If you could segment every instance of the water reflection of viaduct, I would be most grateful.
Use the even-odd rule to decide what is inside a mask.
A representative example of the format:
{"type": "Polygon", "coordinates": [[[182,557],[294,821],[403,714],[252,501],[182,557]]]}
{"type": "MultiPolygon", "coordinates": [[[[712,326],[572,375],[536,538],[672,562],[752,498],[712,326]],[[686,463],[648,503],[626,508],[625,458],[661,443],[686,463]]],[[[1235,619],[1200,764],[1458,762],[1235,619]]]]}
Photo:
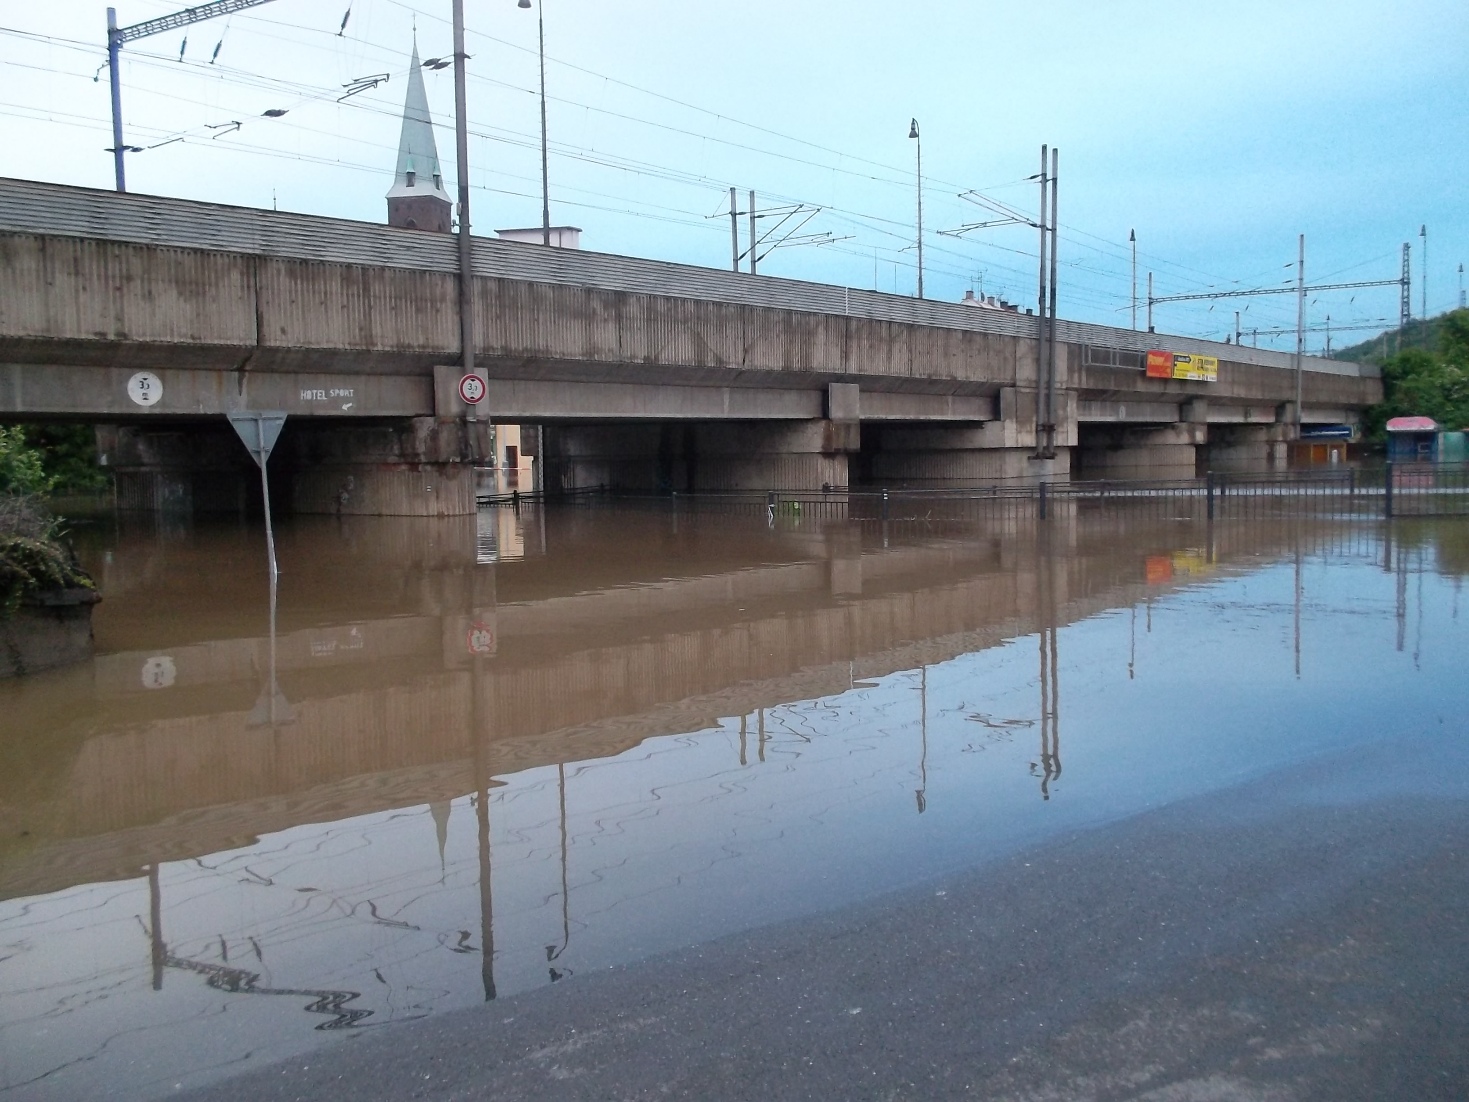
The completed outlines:
{"type": "MultiPolygon", "coordinates": [[[[295,628],[286,615],[276,651],[285,723],[270,724],[260,701],[266,640],[248,635],[108,654],[75,675],[76,714],[37,744],[9,744],[0,798],[9,843],[0,852],[0,896],[28,895],[83,882],[144,875],[144,866],[249,844],[259,833],[449,799],[484,788],[496,774],[617,754],[650,737],[710,727],[718,717],[747,716],[788,701],[836,695],[857,680],[918,668],[1030,634],[1040,638],[1042,785],[1059,769],[1056,627],[1157,593],[1160,578],[1147,576],[1148,555],[1222,567],[1283,547],[1287,536],[1159,523],[1151,544],[1132,525],[1125,549],[1114,544],[1115,528],[1103,522],[985,537],[866,547],[853,529],[777,537],[759,566],[630,585],[613,570],[598,588],[560,593],[549,560],[477,568],[457,565],[423,581],[416,599],[431,612],[295,628]],[[496,654],[472,657],[467,642],[476,624],[491,628],[496,654]],[[150,691],[145,680],[165,657],[171,685],[150,691]]],[[[119,605],[128,601],[125,565],[116,567],[119,605]]]]}

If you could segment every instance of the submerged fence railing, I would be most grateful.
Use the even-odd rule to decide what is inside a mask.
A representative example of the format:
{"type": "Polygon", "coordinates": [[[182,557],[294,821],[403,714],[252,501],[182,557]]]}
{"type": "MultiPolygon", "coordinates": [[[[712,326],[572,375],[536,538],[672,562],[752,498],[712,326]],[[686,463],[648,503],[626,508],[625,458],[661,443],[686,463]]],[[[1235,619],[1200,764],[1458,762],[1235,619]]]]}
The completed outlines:
{"type": "Polygon", "coordinates": [[[815,519],[932,521],[1031,517],[1041,520],[1063,514],[1095,512],[1157,518],[1229,520],[1316,517],[1330,519],[1469,516],[1469,464],[1388,464],[1382,467],[1253,474],[1213,472],[1203,478],[1179,480],[1099,480],[1029,483],[960,488],[858,488],[839,490],[789,490],[635,493],[594,487],[553,495],[511,493],[480,497],[481,506],[516,509],[540,499],[592,507],[614,503],[619,507],[693,513],[815,519]]]}

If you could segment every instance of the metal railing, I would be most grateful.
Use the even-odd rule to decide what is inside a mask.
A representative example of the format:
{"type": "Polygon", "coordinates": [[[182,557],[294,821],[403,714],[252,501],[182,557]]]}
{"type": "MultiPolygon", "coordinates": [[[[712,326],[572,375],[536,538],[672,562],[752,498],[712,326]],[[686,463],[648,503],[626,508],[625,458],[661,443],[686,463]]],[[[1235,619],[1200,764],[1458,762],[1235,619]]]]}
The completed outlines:
{"type": "MultiPolygon", "coordinates": [[[[1383,467],[1253,474],[1211,473],[1203,478],[1172,480],[1098,480],[1012,484],[959,488],[880,488],[640,493],[596,487],[545,496],[543,500],[590,507],[611,506],[688,514],[762,517],[770,523],[826,520],[939,522],[996,518],[1045,520],[1060,515],[1092,513],[1158,519],[1217,520],[1287,519],[1391,519],[1399,517],[1469,516],[1469,464],[1389,464],[1383,467]]],[[[481,496],[481,506],[514,508],[543,497],[537,493],[481,496]]]]}

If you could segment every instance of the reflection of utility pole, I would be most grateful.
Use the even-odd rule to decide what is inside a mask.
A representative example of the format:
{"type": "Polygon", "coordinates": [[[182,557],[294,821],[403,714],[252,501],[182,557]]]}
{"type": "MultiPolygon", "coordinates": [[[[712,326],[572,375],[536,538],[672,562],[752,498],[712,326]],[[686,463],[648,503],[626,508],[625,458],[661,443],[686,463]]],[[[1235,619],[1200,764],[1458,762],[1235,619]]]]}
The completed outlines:
{"type": "Polygon", "coordinates": [[[478,831],[479,887],[481,915],[482,959],[481,970],[485,1002],[495,1000],[493,906],[489,801],[488,724],[492,703],[489,699],[488,672],[484,658],[476,657],[471,668],[473,680],[471,698],[471,727],[473,742],[476,794],[476,811],[478,831]]]}
{"type": "Polygon", "coordinates": [[[1129,681],[1135,679],[1136,621],[1136,604],[1131,607],[1130,649],[1129,653],[1128,670],[1129,681]]]}
{"type": "Polygon", "coordinates": [[[1413,654],[1413,658],[1415,669],[1421,669],[1420,665],[1423,623],[1423,583],[1424,565],[1423,561],[1424,549],[1420,546],[1418,550],[1416,569],[1416,605],[1415,628],[1415,648],[1413,654]]]}
{"type": "Polygon", "coordinates": [[[1043,799],[1048,801],[1050,797],[1049,784],[1060,776],[1062,770],[1059,754],[1059,683],[1058,676],[1057,611],[1055,599],[1054,557],[1047,546],[1042,561],[1044,570],[1037,578],[1037,596],[1039,628],[1041,714],[1040,788],[1043,799]]]}
{"type": "MultiPolygon", "coordinates": [[[[560,946],[551,945],[546,947],[546,957],[549,966],[561,956],[569,945],[569,901],[568,846],[565,763],[558,763],[558,780],[561,852],[561,886],[563,938],[560,946]]],[[[548,966],[551,983],[557,982],[568,973],[548,966]]]]}
{"type": "Polygon", "coordinates": [[[1397,652],[1404,652],[1405,646],[1407,571],[1407,556],[1400,547],[1397,555],[1395,584],[1396,648],[1397,652]]]}
{"type": "Polygon", "coordinates": [[[921,741],[920,766],[920,784],[915,793],[918,813],[922,814],[926,809],[926,762],[927,750],[926,727],[926,665],[922,665],[920,675],[920,723],[921,741]]]}
{"type": "Polygon", "coordinates": [[[762,763],[766,761],[765,750],[767,739],[765,724],[764,708],[757,708],[758,736],[757,748],[758,756],[758,760],[762,763]]]}
{"type": "Polygon", "coordinates": [[[748,765],[747,752],[747,715],[740,716],[739,751],[739,761],[741,766],[748,765]]]}
{"type": "Polygon", "coordinates": [[[1302,590],[1302,553],[1298,544],[1295,551],[1294,571],[1294,667],[1296,679],[1299,680],[1301,676],[1301,612],[1302,590]]]}
{"type": "Polygon", "coordinates": [[[159,876],[159,867],[156,861],[149,866],[148,877],[150,904],[150,940],[152,975],[152,986],[155,991],[162,991],[163,975],[167,953],[161,930],[161,888],[159,876]]]}

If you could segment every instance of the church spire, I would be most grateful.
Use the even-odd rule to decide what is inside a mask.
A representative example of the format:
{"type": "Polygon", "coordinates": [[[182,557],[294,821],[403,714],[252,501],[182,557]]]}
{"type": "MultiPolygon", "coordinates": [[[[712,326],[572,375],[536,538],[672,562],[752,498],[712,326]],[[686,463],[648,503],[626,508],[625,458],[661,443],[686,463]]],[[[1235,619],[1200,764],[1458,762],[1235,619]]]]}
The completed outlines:
{"type": "Polygon", "coordinates": [[[387,194],[390,225],[448,232],[451,228],[452,202],[445,190],[415,35],[408,80],[394,182],[387,194]]]}

